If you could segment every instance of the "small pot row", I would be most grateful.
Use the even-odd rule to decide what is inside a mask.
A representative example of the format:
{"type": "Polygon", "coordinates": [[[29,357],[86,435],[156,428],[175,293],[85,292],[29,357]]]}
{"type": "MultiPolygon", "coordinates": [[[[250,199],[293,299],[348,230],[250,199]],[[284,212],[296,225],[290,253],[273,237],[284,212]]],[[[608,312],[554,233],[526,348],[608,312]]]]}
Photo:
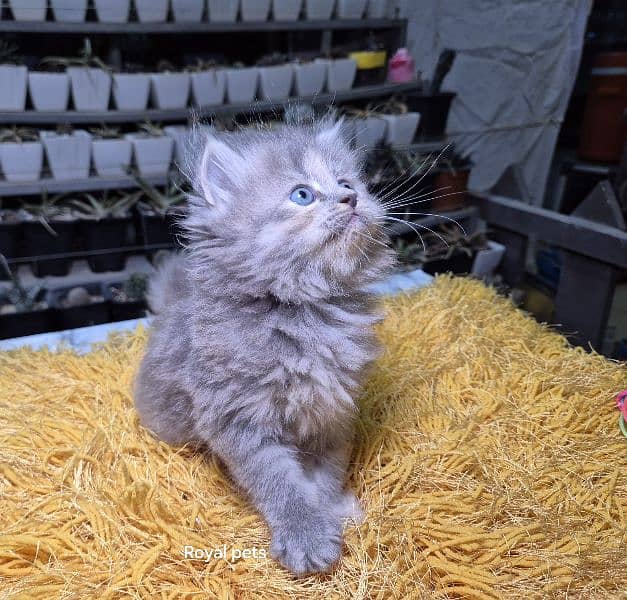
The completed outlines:
{"type": "Polygon", "coordinates": [[[44,308],[22,312],[6,312],[0,315],[0,340],[54,331],[60,331],[82,327],[145,317],[147,309],[145,300],[122,301],[116,291],[122,288],[122,282],[89,284],[82,286],[92,299],[89,303],[67,306],[67,297],[76,287],[61,288],[41,292],[44,308]]]}
{"type": "Polygon", "coordinates": [[[352,136],[357,147],[368,148],[374,148],[379,146],[383,143],[393,147],[399,147],[411,144],[415,136],[420,120],[421,115],[417,112],[409,112],[401,114],[384,114],[352,119],[350,123],[353,129],[352,136]]]}
{"type": "Polygon", "coordinates": [[[282,100],[288,98],[293,91],[296,96],[312,96],[323,91],[336,92],[350,90],[355,79],[356,63],[352,58],[339,59],[317,59],[308,63],[258,67],[212,69],[195,72],[132,73],[110,73],[104,69],[81,67],[68,67],[65,73],[28,71],[26,66],[0,65],[0,111],[25,111],[28,90],[34,109],[39,112],[67,111],[71,95],[74,108],[77,112],[109,110],[111,96],[115,109],[123,111],[144,111],[150,103],[161,110],[184,109],[190,104],[197,107],[220,105],[224,103],[250,103],[258,96],[266,100],[282,100]]]}
{"type": "MultiPolygon", "coordinates": [[[[22,221],[15,223],[0,223],[0,253],[8,259],[27,257],[42,257],[30,262],[35,277],[64,276],[68,274],[76,257],[46,258],[46,256],[85,252],[85,257],[91,270],[98,273],[123,270],[127,256],[124,247],[143,245],[147,247],[162,246],[174,247],[177,243],[178,228],[177,223],[177,213],[173,212],[162,215],[138,206],[136,211],[123,217],[111,217],[98,220],[83,219],[67,220],[49,219],[47,223],[54,235],[38,221],[22,221]]],[[[157,249],[148,249],[146,253],[153,254],[157,249]]],[[[0,278],[6,277],[5,273],[0,273],[0,278]]]]}
{"type": "MultiPolygon", "coordinates": [[[[359,19],[365,14],[370,18],[382,18],[386,16],[387,0],[131,0],[94,0],[94,7],[98,21],[109,23],[125,23],[129,21],[132,7],[134,7],[138,20],[145,23],[166,22],[170,14],[175,22],[200,22],[206,19],[215,23],[237,21],[238,17],[244,22],[262,22],[271,18],[277,21],[295,21],[302,15],[307,20],[328,20],[334,15],[340,19],[359,19]]],[[[55,22],[84,22],[87,16],[88,0],[50,0],[50,6],[55,22]]],[[[8,4],[16,21],[46,21],[48,0],[8,0],[8,4]]]]}

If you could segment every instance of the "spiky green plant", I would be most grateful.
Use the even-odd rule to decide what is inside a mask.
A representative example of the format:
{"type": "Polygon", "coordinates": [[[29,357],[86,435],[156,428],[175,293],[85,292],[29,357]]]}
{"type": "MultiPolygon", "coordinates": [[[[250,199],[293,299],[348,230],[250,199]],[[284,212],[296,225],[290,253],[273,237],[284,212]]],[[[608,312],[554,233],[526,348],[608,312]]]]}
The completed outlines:
{"type": "Polygon", "coordinates": [[[28,312],[34,310],[38,306],[37,297],[40,293],[42,289],[41,285],[26,286],[22,283],[17,274],[12,272],[4,256],[0,253],[0,263],[11,281],[11,287],[4,292],[4,296],[5,302],[14,305],[17,312],[28,312]]]}
{"type": "Polygon", "coordinates": [[[84,200],[78,199],[72,199],[69,203],[76,212],[79,217],[84,219],[99,220],[111,217],[122,217],[127,215],[129,211],[137,202],[142,192],[133,192],[135,193],[125,194],[120,197],[110,197],[105,193],[101,199],[97,199],[91,193],[84,194],[84,200]]]}
{"type": "Polygon", "coordinates": [[[183,204],[187,195],[171,181],[165,192],[162,192],[139,174],[135,172],[134,177],[148,202],[142,202],[143,205],[146,205],[157,213],[163,215],[167,213],[172,207],[183,204]]]}

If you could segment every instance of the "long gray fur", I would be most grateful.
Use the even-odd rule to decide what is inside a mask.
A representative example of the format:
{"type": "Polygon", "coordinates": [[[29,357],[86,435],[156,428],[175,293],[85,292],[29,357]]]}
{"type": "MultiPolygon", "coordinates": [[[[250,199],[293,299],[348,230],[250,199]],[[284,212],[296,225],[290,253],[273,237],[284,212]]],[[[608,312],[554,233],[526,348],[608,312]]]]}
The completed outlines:
{"type": "Polygon", "coordinates": [[[135,400],[143,424],[168,443],[177,445],[192,441],[204,443],[225,462],[232,476],[266,519],[272,534],[271,554],[296,575],[327,570],[340,558],[343,520],[360,512],[353,494],[343,491],[357,408],[355,402],[367,368],[379,351],[371,327],[380,318],[373,298],[364,288],[380,279],[393,262],[381,225],[385,211],[366,189],[360,170],[360,157],[344,137],[341,124],[323,123],[210,136],[195,145],[199,150],[189,167],[194,189],[183,224],[189,240],[186,249],[161,268],[151,285],[150,300],[156,315],[145,355],[136,379],[135,400]],[[290,192],[301,183],[315,189],[318,199],[307,207],[289,201],[290,192]],[[346,196],[357,199],[354,209],[346,196]],[[349,182],[350,190],[337,182],[349,182]]]}

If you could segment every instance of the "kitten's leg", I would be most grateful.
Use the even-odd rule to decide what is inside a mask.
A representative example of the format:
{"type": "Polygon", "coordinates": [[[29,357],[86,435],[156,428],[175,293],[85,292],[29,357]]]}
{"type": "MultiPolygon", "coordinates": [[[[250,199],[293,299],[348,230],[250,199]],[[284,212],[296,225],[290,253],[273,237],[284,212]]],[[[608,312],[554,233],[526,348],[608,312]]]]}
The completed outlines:
{"type": "Polygon", "coordinates": [[[315,454],[308,454],[305,458],[305,468],[308,475],[319,489],[321,497],[330,499],[333,505],[334,512],[342,519],[351,519],[357,524],[363,523],[364,514],[359,502],[355,495],[352,491],[343,489],[351,451],[351,443],[346,442],[326,448],[323,452],[315,454]]]}
{"type": "Polygon", "coordinates": [[[276,440],[259,434],[250,427],[246,428],[230,427],[217,438],[213,437],[210,441],[212,448],[225,463],[236,481],[248,494],[269,525],[272,534],[271,555],[296,575],[327,570],[340,558],[342,539],[342,522],[336,512],[323,507],[315,484],[306,477],[298,457],[297,449],[280,443],[276,440]]]}

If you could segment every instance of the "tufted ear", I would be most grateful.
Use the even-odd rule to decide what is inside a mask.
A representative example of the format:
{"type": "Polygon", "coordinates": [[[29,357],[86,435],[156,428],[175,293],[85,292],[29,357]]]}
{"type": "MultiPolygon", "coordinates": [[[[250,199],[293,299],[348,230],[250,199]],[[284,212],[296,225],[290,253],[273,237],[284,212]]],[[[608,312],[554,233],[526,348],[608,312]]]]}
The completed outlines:
{"type": "Polygon", "coordinates": [[[199,190],[209,205],[216,206],[226,201],[228,197],[228,190],[236,187],[237,182],[242,178],[244,172],[245,160],[239,152],[228,144],[225,140],[209,133],[206,138],[203,152],[198,167],[197,179],[199,190]]]}
{"type": "Polygon", "coordinates": [[[322,122],[319,130],[316,136],[316,141],[321,145],[326,146],[330,146],[345,142],[344,137],[344,128],[345,122],[343,117],[334,122],[330,120],[322,122]]]}

